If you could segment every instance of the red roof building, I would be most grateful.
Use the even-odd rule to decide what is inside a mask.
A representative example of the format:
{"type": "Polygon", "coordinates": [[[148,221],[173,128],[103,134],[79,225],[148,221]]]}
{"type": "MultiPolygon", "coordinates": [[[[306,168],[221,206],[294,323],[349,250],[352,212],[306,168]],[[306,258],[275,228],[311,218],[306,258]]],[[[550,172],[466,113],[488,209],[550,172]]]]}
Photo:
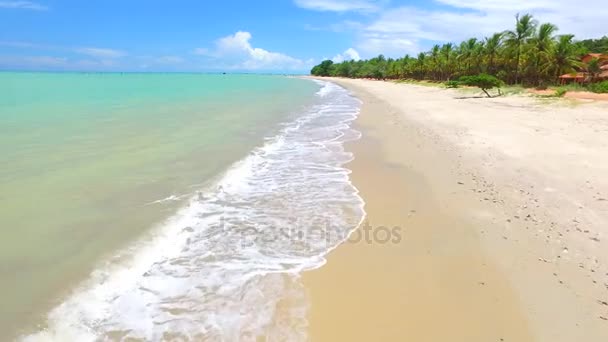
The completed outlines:
{"type": "Polygon", "coordinates": [[[581,61],[586,64],[593,59],[597,58],[598,59],[599,59],[602,65],[604,62],[608,62],[608,55],[599,53],[590,53],[581,57],[581,61]]]}
{"type": "MultiPolygon", "coordinates": [[[[596,53],[590,53],[581,57],[581,63],[587,64],[594,59],[599,59],[601,72],[597,75],[593,81],[599,81],[608,80],[608,55],[604,54],[596,53]]],[[[584,66],[580,71],[566,74],[559,76],[560,84],[573,83],[571,82],[581,83],[592,82],[591,75],[586,71],[584,66]]]]}

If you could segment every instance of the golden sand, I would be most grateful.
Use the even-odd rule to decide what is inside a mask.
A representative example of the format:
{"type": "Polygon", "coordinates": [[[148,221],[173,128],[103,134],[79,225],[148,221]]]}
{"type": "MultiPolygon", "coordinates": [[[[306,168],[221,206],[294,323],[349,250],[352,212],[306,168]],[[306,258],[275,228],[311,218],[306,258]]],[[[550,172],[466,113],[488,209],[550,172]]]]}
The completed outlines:
{"type": "MultiPolygon", "coordinates": [[[[348,167],[352,169],[352,180],[366,202],[368,241],[344,244],[329,256],[327,266],[303,275],[312,302],[310,318],[311,341],[528,341],[532,340],[518,299],[507,280],[483,253],[476,231],[459,214],[459,209],[473,203],[452,201],[449,208],[436,199],[445,194],[437,191],[438,187],[447,195],[461,188],[450,172],[449,159],[442,158],[442,152],[430,146],[421,149],[419,131],[397,126],[392,108],[362,90],[350,87],[365,102],[356,127],[363,132],[363,138],[347,147],[355,153],[356,158],[348,167]],[[387,230],[381,227],[393,229],[399,226],[399,234],[392,234],[390,242],[385,242],[387,230]]],[[[361,227],[356,236],[366,236],[361,227]]]]}

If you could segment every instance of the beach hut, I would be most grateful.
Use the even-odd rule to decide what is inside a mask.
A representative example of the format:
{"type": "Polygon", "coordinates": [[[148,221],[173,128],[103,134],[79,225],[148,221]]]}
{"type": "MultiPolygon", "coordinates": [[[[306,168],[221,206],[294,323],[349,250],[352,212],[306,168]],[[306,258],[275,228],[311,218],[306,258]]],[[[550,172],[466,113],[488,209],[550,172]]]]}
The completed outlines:
{"type": "Polygon", "coordinates": [[[577,83],[582,84],[586,81],[587,77],[587,73],[583,72],[578,72],[574,73],[566,74],[559,76],[560,82],[560,84],[577,83]]]}
{"type": "Polygon", "coordinates": [[[607,54],[595,53],[589,53],[581,57],[581,62],[585,63],[586,64],[590,62],[593,59],[597,58],[600,62],[601,64],[608,63],[608,56],[607,54]]]}
{"type": "MultiPolygon", "coordinates": [[[[581,62],[585,65],[594,59],[598,59],[599,61],[601,72],[597,75],[593,81],[599,81],[608,80],[608,54],[593,53],[589,53],[581,57],[581,62]]],[[[585,71],[585,66],[580,71],[559,76],[560,84],[577,83],[581,84],[592,81],[589,73],[585,71]]]]}

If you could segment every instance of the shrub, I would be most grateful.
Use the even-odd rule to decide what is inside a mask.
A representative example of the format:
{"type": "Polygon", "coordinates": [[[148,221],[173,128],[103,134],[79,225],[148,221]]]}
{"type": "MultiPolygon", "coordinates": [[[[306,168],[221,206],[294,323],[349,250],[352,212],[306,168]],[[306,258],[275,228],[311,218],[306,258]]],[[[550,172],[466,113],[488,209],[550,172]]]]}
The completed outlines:
{"type": "Polygon", "coordinates": [[[448,88],[458,88],[460,86],[460,82],[455,80],[452,80],[445,82],[445,86],[448,88]]]}
{"type": "Polygon", "coordinates": [[[492,97],[487,91],[487,90],[500,87],[503,83],[499,79],[491,75],[485,74],[478,74],[480,75],[468,76],[463,76],[459,79],[459,83],[470,86],[474,86],[482,89],[482,90],[488,97],[492,97]]]}
{"type": "Polygon", "coordinates": [[[597,83],[590,84],[588,88],[593,92],[596,93],[608,93],[608,80],[606,81],[604,81],[597,83]]]}
{"type": "Polygon", "coordinates": [[[568,90],[566,88],[562,87],[556,89],[555,94],[556,97],[562,97],[566,94],[568,90]]]}
{"type": "Polygon", "coordinates": [[[312,68],[311,73],[312,75],[317,76],[330,76],[332,73],[332,69],[334,68],[334,64],[333,61],[329,60],[324,60],[322,63],[312,68]]]}
{"type": "Polygon", "coordinates": [[[559,87],[569,91],[585,91],[588,89],[584,86],[578,83],[570,83],[559,87]]]}

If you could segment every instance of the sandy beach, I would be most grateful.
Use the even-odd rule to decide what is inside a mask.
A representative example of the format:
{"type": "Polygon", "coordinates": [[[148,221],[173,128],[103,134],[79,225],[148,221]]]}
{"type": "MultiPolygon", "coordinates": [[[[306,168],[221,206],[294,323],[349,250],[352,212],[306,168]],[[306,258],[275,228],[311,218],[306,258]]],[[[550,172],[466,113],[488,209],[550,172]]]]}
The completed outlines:
{"type": "Polygon", "coordinates": [[[356,156],[351,165],[352,179],[366,203],[367,221],[356,234],[362,241],[346,243],[331,253],[325,266],[303,276],[311,302],[309,321],[312,341],[608,341],[608,103],[565,100],[541,100],[529,97],[471,98],[471,94],[458,91],[380,81],[331,79],[349,90],[364,102],[356,125],[364,137],[347,146],[356,156]]]}

